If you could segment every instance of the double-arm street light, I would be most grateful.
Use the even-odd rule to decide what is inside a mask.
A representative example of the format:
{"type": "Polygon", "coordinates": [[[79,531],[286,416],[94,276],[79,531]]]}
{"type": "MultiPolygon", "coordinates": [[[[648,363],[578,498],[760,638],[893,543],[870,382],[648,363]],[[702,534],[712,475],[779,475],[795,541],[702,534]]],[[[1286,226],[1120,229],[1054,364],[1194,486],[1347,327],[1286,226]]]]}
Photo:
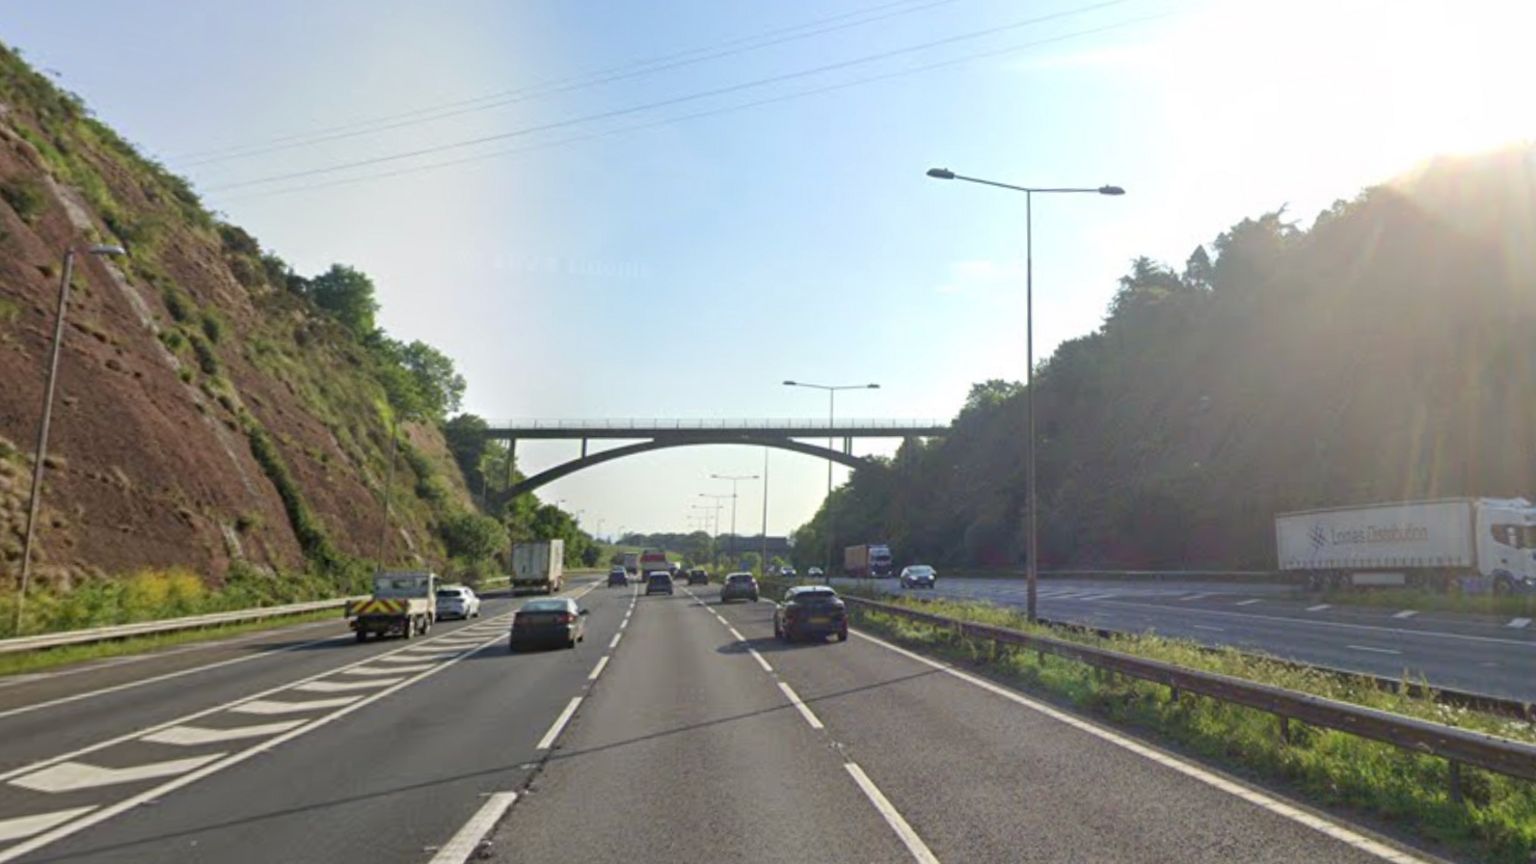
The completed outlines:
{"type": "Polygon", "coordinates": [[[1027,612],[1029,620],[1034,621],[1037,616],[1037,583],[1038,573],[1036,476],[1035,463],[1035,427],[1033,375],[1032,252],[1032,194],[1096,194],[1110,196],[1124,196],[1125,190],[1118,186],[1107,185],[1096,187],[1026,187],[961,175],[946,168],[933,168],[926,171],[929,177],[946,180],[962,180],[1026,193],[1026,437],[1027,505],[1027,551],[1026,564],[1027,586],[1027,612]]]}
{"type": "Polygon", "coordinates": [[[714,512],[714,527],[711,540],[713,565],[718,569],[718,548],[717,539],[719,531],[719,514],[724,508],[724,500],[733,498],[733,495],[698,493],[701,498],[711,499],[714,503],[710,506],[714,512]]]}
{"type": "MultiPolygon", "coordinates": [[[[21,635],[23,608],[29,583],[36,524],[41,496],[41,485],[56,387],[57,373],[75,257],[80,252],[72,245],[64,253],[54,332],[46,375],[43,402],[33,465],[33,473],[17,597],[14,614],[14,633],[21,635]]],[[[126,251],[118,245],[95,244],[85,248],[84,254],[100,257],[126,255],[126,251]]]]}
{"type": "MultiPolygon", "coordinates": [[[[847,390],[880,389],[880,385],[876,383],[856,385],[828,385],[785,380],[783,386],[817,389],[827,391],[829,399],[829,427],[835,426],[835,396],[837,392],[847,390]]],[[[827,545],[827,564],[826,573],[830,576],[833,564],[833,554],[835,542],[833,528],[833,513],[830,498],[833,486],[833,460],[829,457],[827,461],[827,545]]],[[[835,450],[834,438],[829,434],[828,451],[835,450]]]]}
{"type": "Polygon", "coordinates": [[[731,521],[730,525],[731,537],[728,555],[734,562],[736,555],[735,547],[737,526],[736,520],[737,506],[737,482],[745,480],[761,480],[761,475],[730,475],[710,474],[711,478],[732,482],[732,491],[730,496],[731,504],[731,521]]]}

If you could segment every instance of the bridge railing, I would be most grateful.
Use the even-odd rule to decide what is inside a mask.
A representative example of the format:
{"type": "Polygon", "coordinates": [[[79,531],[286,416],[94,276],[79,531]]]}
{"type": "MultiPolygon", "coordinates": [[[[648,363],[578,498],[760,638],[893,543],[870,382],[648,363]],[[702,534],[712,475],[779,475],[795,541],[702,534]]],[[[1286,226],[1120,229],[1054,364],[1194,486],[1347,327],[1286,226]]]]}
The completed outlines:
{"type": "MultiPolygon", "coordinates": [[[[542,419],[487,421],[490,428],[571,431],[642,429],[710,430],[743,430],[796,429],[819,430],[830,428],[827,420],[803,418],[620,418],[616,419],[542,419]]],[[[838,429],[895,429],[948,427],[948,421],[934,418],[908,419],[875,418],[838,418],[830,427],[838,429]]]]}

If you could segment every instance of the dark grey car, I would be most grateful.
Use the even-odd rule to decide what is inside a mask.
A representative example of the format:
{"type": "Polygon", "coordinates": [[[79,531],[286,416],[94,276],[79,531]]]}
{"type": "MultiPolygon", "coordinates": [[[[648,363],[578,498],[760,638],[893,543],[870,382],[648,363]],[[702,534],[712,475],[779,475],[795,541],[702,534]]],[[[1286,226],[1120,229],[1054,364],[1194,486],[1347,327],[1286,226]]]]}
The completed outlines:
{"type": "Polygon", "coordinates": [[[587,610],[579,608],[573,599],[566,598],[534,599],[524,604],[514,615],[510,631],[509,647],[513,652],[530,645],[562,645],[568,648],[575,648],[578,642],[584,641],[587,610]]]}
{"type": "Polygon", "coordinates": [[[807,637],[823,640],[829,635],[835,635],[840,642],[846,642],[848,635],[848,629],[845,604],[830,586],[798,586],[790,589],[775,609],[774,618],[774,635],[785,642],[807,637]]]}

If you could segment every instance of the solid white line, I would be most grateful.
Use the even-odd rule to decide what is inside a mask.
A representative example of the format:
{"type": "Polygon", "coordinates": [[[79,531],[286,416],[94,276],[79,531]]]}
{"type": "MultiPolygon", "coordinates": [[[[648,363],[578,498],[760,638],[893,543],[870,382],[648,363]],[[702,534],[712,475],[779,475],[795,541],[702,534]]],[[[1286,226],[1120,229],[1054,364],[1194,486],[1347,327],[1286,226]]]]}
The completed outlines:
{"type": "MultiPolygon", "coordinates": [[[[197,770],[123,800],[0,852],[0,864],[4,864],[142,805],[270,750],[288,741],[334,722],[452,666],[500,642],[499,636],[463,654],[415,675],[389,688],[244,751],[236,753],[197,770]]],[[[164,728],[221,710],[228,706],[219,706],[154,728],[164,728]]],[[[77,752],[93,750],[155,730],[151,729],[95,745],[77,752]]],[[[304,683],[332,672],[326,672],[295,683],[304,683]]],[[[280,687],[266,692],[275,692],[284,688],[280,687]]]]}
{"type": "Polygon", "coordinates": [[[597,663],[589,674],[588,679],[590,681],[596,680],[600,675],[610,660],[610,655],[604,655],[597,663]]]}
{"type": "Polygon", "coordinates": [[[1512,619],[1506,626],[1510,628],[1522,629],[1528,627],[1531,623],[1532,619],[1523,617],[1518,617],[1512,619]]]}
{"type": "Polygon", "coordinates": [[[583,697],[579,696],[572,698],[565,708],[556,719],[553,724],[536,746],[536,750],[546,750],[550,749],[579,706],[583,697]]]}
{"type": "Polygon", "coordinates": [[[1322,611],[1331,608],[1331,604],[1323,603],[1308,607],[1305,611],[1311,612],[1322,611]]]}
{"type": "Polygon", "coordinates": [[[779,681],[777,685],[811,727],[819,730],[824,728],[823,724],[787,683],[779,681]]]}
{"type": "Polygon", "coordinates": [[[1191,625],[1194,629],[1198,629],[1216,632],[1225,632],[1225,628],[1218,627],[1210,625],[1205,625],[1195,624],[1191,625]]]}
{"type": "MultiPolygon", "coordinates": [[[[84,700],[215,669],[276,655],[285,652],[299,650],[336,640],[342,637],[330,636],[325,638],[291,646],[225,660],[155,676],[122,683],[99,689],[0,711],[0,719],[84,700]]],[[[161,654],[148,654],[136,659],[151,659],[167,655],[161,654]]],[[[83,672],[94,671],[104,667],[95,666],[78,671],[83,672]]],[[[203,647],[233,644],[227,643],[211,643],[203,647]]],[[[259,635],[271,635],[271,630],[259,635]]]]}
{"type": "Polygon", "coordinates": [[[464,864],[474,855],[483,839],[517,799],[517,794],[513,792],[499,792],[491,795],[484,804],[444,847],[439,849],[428,864],[464,864]]]}
{"type": "Polygon", "coordinates": [[[1064,712],[991,682],[859,631],[850,630],[853,635],[952,676],[1094,736],[1257,806],[1270,812],[1316,830],[1355,848],[1395,864],[1429,864],[1423,860],[1399,851],[1348,828],[1309,813],[1262,792],[1236,783],[1210,771],[1145,745],[1091,722],[1064,712]]]}
{"type": "Polygon", "coordinates": [[[749,653],[753,656],[765,672],[772,673],[774,670],[762,656],[761,654],[754,649],[749,649],[749,653]]]}
{"type": "Polygon", "coordinates": [[[7,842],[28,837],[61,824],[91,811],[95,807],[88,806],[45,813],[0,820],[0,842],[7,842]]]}
{"type": "Polygon", "coordinates": [[[140,740],[155,743],[182,746],[191,746],[279,734],[303,724],[306,720],[295,720],[222,729],[213,729],[188,725],[172,727],[146,736],[140,740]]]}
{"type": "Polygon", "coordinates": [[[916,861],[926,864],[938,864],[938,860],[910,825],[859,766],[851,761],[843,764],[855,782],[903,843],[916,861]]]}
{"type": "Polygon", "coordinates": [[[608,645],[610,651],[616,648],[621,638],[622,633],[616,633],[610,642],[609,647],[608,645]]]}
{"type": "Polygon", "coordinates": [[[1407,619],[1415,616],[1418,614],[1418,610],[1408,609],[1410,610],[1403,610],[1396,613],[1391,616],[1395,619],[1407,619]]]}
{"type": "Polygon", "coordinates": [[[1262,602],[1262,598],[1253,598],[1251,599],[1243,600],[1236,603],[1237,606],[1248,606],[1262,602]]]}
{"type": "Polygon", "coordinates": [[[177,775],[192,771],[222,757],[222,752],[195,757],[144,764],[122,768],[110,768],[77,762],[63,762],[10,781],[10,785],[41,792],[53,793],[66,792],[177,775]]]}
{"type": "Polygon", "coordinates": [[[1353,645],[1347,645],[1346,647],[1354,650],[1393,655],[1400,655],[1402,652],[1398,650],[1378,648],[1369,646],[1353,645]]]}
{"type": "Polygon", "coordinates": [[[387,686],[399,682],[403,678],[376,678],[357,681],[345,681],[341,682],[325,681],[313,681],[290,688],[295,691],[304,692],[332,693],[371,689],[387,686]]]}

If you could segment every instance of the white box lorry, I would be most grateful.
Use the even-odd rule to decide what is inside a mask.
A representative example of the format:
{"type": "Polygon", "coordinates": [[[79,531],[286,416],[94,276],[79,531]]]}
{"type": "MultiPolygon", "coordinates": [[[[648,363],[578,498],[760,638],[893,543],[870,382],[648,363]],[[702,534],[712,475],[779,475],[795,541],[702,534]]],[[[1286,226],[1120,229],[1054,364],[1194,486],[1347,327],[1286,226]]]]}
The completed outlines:
{"type": "Polygon", "coordinates": [[[893,575],[894,571],[892,558],[889,546],[882,544],[863,544],[861,545],[845,547],[843,568],[845,575],[855,578],[885,578],[893,575]]]}
{"type": "Polygon", "coordinates": [[[551,594],[558,592],[563,587],[563,538],[545,541],[514,544],[512,551],[512,590],[514,595],[524,592],[551,594]]]}
{"type": "Polygon", "coordinates": [[[1393,502],[1282,513],[1274,517],[1279,570],[1307,574],[1310,586],[1316,589],[1355,586],[1408,586],[1444,590],[1452,588],[1503,594],[1536,590],[1536,508],[1526,499],[1456,498],[1432,500],[1393,502]]]}

